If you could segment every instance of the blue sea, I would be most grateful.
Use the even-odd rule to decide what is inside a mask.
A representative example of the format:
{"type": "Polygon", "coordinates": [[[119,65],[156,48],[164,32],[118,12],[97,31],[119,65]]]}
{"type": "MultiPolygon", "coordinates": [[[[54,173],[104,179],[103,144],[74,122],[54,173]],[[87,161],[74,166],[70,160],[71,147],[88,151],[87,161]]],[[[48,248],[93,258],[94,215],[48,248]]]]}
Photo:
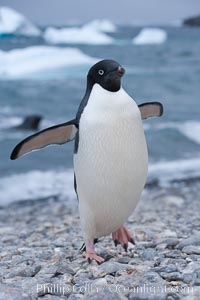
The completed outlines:
{"type": "Polygon", "coordinates": [[[160,185],[170,185],[171,181],[190,178],[200,177],[200,28],[172,27],[158,27],[165,31],[167,38],[164,43],[145,44],[137,45],[132,43],[132,39],[139,33],[142,27],[128,26],[117,26],[117,32],[107,34],[113,38],[113,42],[108,44],[80,44],[76,43],[51,45],[42,36],[36,37],[25,37],[13,35],[4,36],[0,37],[0,190],[1,194],[0,205],[4,205],[13,201],[39,198],[54,195],[71,198],[75,197],[73,189],[73,142],[62,146],[52,146],[25,156],[15,161],[9,159],[10,153],[15,145],[33,132],[12,129],[12,127],[20,124],[25,116],[33,114],[41,114],[43,118],[40,129],[72,119],[75,115],[86,88],[86,75],[93,62],[107,58],[117,60],[126,70],[126,74],[123,78],[122,83],[124,88],[138,104],[149,101],[161,101],[164,107],[164,117],[151,119],[144,121],[144,126],[149,152],[149,174],[148,181],[157,179],[160,185]],[[87,58],[84,63],[79,63],[79,54],[87,58]],[[34,51],[42,46],[42,52],[34,51]],[[54,52],[49,54],[52,47],[54,52]],[[53,64],[57,59],[61,60],[53,64]]]}

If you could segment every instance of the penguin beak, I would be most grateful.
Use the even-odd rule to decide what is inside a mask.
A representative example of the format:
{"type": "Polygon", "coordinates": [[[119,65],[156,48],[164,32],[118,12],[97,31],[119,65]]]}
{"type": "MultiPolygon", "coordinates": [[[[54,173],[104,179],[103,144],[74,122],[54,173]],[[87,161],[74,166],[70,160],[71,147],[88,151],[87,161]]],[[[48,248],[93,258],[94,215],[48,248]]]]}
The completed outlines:
{"type": "Polygon", "coordinates": [[[119,66],[118,68],[114,69],[114,70],[109,72],[106,77],[107,80],[120,80],[120,79],[125,73],[125,69],[123,67],[119,66]]]}
{"type": "Polygon", "coordinates": [[[117,70],[119,76],[122,77],[125,73],[125,69],[123,67],[119,66],[117,70]]]}

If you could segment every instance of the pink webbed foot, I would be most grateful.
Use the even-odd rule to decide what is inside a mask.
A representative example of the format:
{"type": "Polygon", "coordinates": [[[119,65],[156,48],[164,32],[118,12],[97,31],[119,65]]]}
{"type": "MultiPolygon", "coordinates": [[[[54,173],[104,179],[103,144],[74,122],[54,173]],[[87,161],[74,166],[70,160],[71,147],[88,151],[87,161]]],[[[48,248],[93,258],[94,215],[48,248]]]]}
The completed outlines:
{"type": "Polygon", "coordinates": [[[97,261],[99,263],[103,263],[105,261],[103,257],[102,259],[102,257],[97,255],[94,249],[94,247],[93,242],[90,241],[86,243],[86,257],[89,263],[93,260],[97,261]]]}
{"type": "Polygon", "coordinates": [[[89,263],[93,260],[97,261],[99,263],[103,263],[105,261],[103,257],[102,259],[102,257],[97,255],[94,251],[94,253],[87,252],[86,255],[86,257],[89,263]]]}
{"type": "Polygon", "coordinates": [[[132,234],[127,230],[125,226],[120,227],[117,231],[116,231],[112,233],[112,237],[115,245],[116,246],[120,243],[123,247],[125,250],[126,252],[128,248],[128,242],[132,242],[130,243],[134,244],[134,240],[132,234]]]}

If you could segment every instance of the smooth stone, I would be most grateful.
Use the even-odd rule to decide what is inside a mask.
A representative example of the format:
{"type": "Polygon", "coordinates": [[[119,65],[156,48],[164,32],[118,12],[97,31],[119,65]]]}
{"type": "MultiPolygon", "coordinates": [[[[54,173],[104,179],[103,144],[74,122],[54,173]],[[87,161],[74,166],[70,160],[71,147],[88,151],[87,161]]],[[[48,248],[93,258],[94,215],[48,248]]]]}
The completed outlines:
{"type": "Polygon", "coordinates": [[[194,235],[186,239],[183,239],[179,244],[177,247],[179,249],[181,249],[187,246],[195,245],[200,246],[200,234],[195,234],[197,235],[194,235]]]}
{"type": "Polygon", "coordinates": [[[76,274],[75,270],[74,270],[69,266],[67,265],[69,264],[64,263],[56,265],[57,271],[56,269],[56,274],[58,275],[69,274],[74,275],[76,274]]]}
{"type": "Polygon", "coordinates": [[[174,264],[168,264],[170,265],[163,266],[159,266],[154,268],[155,271],[158,272],[170,273],[178,271],[177,270],[177,266],[174,264]]]}
{"type": "Polygon", "coordinates": [[[157,255],[157,253],[155,249],[153,248],[147,248],[149,249],[145,249],[140,255],[141,259],[145,261],[147,260],[152,261],[150,260],[154,260],[157,255]]]}
{"type": "Polygon", "coordinates": [[[134,239],[137,246],[137,242],[143,242],[152,241],[154,238],[154,234],[150,229],[146,228],[139,229],[139,228],[135,230],[134,235],[134,239]]]}
{"type": "Polygon", "coordinates": [[[182,252],[189,254],[195,254],[199,255],[200,253],[200,246],[196,246],[190,245],[192,246],[184,246],[186,247],[182,248],[182,252]]]}
{"type": "Polygon", "coordinates": [[[5,277],[6,278],[10,278],[18,276],[25,277],[33,277],[40,271],[41,267],[42,266],[38,265],[33,267],[25,266],[21,267],[21,266],[16,268],[8,273],[5,277]]]}
{"type": "Polygon", "coordinates": [[[107,281],[106,278],[99,278],[92,281],[92,286],[97,287],[103,287],[107,285],[107,281]]]}
{"type": "Polygon", "coordinates": [[[113,284],[115,282],[116,278],[114,276],[110,275],[107,275],[103,278],[105,278],[108,284],[113,284]]]}
{"type": "MultiPolygon", "coordinates": [[[[71,294],[68,299],[69,300],[78,300],[83,299],[83,295],[81,294],[71,294]]],[[[59,299],[60,299],[60,298],[59,297],[59,299]]]]}
{"type": "Polygon", "coordinates": [[[167,238],[177,238],[177,233],[174,231],[172,231],[168,229],[164,230],[160,233],[158,234],[156,238],[158,239],[167,238]]]}
{"type": "Polygon", "coordinates": [[[184,199],[182,197],[174,195],[167,195],[165,198],[164,196],[162,200],[168,204],[174,205],[178,207],[181,207],[184,203],[184,199]]]}
{"type": "Polygon", "coordinates": [[[124,264],[128,264],[131,259],[132,258],[125,256],[121,256],[123,257],[118,258],[118,262],[124,264]]]}
{"type": "Polygon", "coordinates": [[[2,251],[4,252],[0,252],[0,259],[1,259],[9,255],[10,255],[10,253],[6,251],[2,251]]]}
{"type": "Polygon", "coordinates": [[[190,284],[195,281],[196,277],[196,274],[194,273],[186,273],[184,274],[183,275],[183,282],[187,284],[190,284]]]}
{"type": "Polygon", "coordinates": [[[127,300],[127,297],[126,297],[122,294],[117,291],[116,290],[117,287],[114,284],[113,288],[111,285],[109,288],[102,289],[104,290],[99,292],[94,291],[88,294],[85,294],[83,298],[83,300],[116,300],[127,300]]]}
{"type": "Polygon", "coordinates": [[[171,292],[167,294],[165,300],[181,300],[181,298],[179,294],[172,292],[171,292]]]}
{"type": "Polygon", "coordinates": [[[106,275],[110,274],[114,274],[119,271],[121,271],[132,270],[134,267],[128,264],[122,264],[117,262],[111,261],[113,262],[110,261],[106,262],[97,267],[93,268],[92,271],[94,277],[104,277],[106,275]]]}
{"type": "Polygon", "coordinates": [[[167,258],[182,259],[182,255],[183,256],[180,250],[174,249],[176,250],[168,250],[164,252],[164,256],[167,258]]]}
{"type": "Polygon", "coordinates": [[[3,233],[3,235],[11,233],[12,235],[15,230],[13,227],[9,227],[3,226],[1,227],[0,228],[0,235],[2,235],[3,233]]]}
{"type": "Polygon", "coordinates": [[[172,281],[183,280],[183,275],[178,272],[164,273],[166,272],[160,272],[160,276],[166,280],[168,281],[172,281]]]}
{"type": "Polygon", "coordinates": [[[165,284],[165,280],[163,280],[163,279],[158,273],[151,271],[153,272],[148,272],[144,274],[143,275],[140,281],[140,285],[145,284],[154,285],[156,284],[163,285],[165,284]]]}
{"type": "Polygon", "coordinates": [[[179,242],[180,241],[176,238],[160,238],[162,239],[158,239],[153,242],[157,245],[162,244],[166,244],[167,247],[175,247],[179,242]]]}
{"type": "Polygon", "coordinates": [[[194,284],[196,286],[200,286],[200,269],[196,269],[194,272],[195,279],[194,284]]]}
{"type": "Polygon", "coordinates": [[[131,292],[129,296],[129,300],[166,300],[165,295],[166,294],[161,293],[157,293],[152,295],[151,292],[147,293],[139,292],[131,292]]]}
{"type": "Polygon", "coordinates": [[[182,271],[183,274],[190,273],[194,273],[196,269],[197,270],[200,269],[200,263],[198,263],[191,261],[193,262],[189,262],[187,265],[182,271]]]}
{"type": "Polygon", "coordinates": [[[21,290],[20,288],[16,288],[13,286],[11,286],[0,284],[0,300],[32,300],[30,296],[26,293],[21,290]]]}
{"type": "MultiPolygon", "coordinates": [[[[70,299],[64,296],[61,298],[60,296],[50,295],[46,295],[44,296],[43,296],[37,299],[40,300],[61,300],[62,298],[62,300],[66,299],[70,299]]],[[[81,298],[76,298],[79,299],[81,298]]]]}

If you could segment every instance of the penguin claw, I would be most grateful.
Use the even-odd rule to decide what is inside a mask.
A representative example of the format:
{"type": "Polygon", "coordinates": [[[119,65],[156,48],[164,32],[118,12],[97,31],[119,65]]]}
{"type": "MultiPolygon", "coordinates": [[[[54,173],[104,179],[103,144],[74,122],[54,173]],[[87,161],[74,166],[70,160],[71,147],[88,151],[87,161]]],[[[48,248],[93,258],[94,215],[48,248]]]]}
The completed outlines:
{"type": "Polygon", "coordinates": [[[112,237],[114,241],[115,246],[117,246],[120,242],[122,246],[125,250],[127,253],[128,246],[128,242],[132,242],[130,243],[134,244],[134,240],[131,234],[126,228],[127,227],[123,226],[116,231],[112,233],[112,237]]]}
{"type": "Polygon", "coordinates": [[[124,244],[123,247],[125,251],[126,252],[127,252],[128,246],[128,244],[124,244]]]}
{"type": "Polygon", "coordinates": [[[91,264],[91,260],[92,261],[88,256],[87,260],[89,264],[91,264]]]}
{"type": "Polygon", "coordinates": [[[134,245],[135,245],[134,239],[132,238],[130,238],[129,241],[131,243],[134,245]]]}
{"type": "Polygon", "coordinates": [[[93,259],[94,260],[98,263],[100,264],[104,262],[105,261],[103,257],[102,259],[102,257],[97,255],[94,251],[94,253],[87,252],[86,255],[86,257],[88,261],[88,263],[91,263],[93,259]]]}
{"type": "Polygon", "coordinates": [[[114,244],[116,248],[119,243],[119,241],[118,240],[114,240],[114,244]]]}

